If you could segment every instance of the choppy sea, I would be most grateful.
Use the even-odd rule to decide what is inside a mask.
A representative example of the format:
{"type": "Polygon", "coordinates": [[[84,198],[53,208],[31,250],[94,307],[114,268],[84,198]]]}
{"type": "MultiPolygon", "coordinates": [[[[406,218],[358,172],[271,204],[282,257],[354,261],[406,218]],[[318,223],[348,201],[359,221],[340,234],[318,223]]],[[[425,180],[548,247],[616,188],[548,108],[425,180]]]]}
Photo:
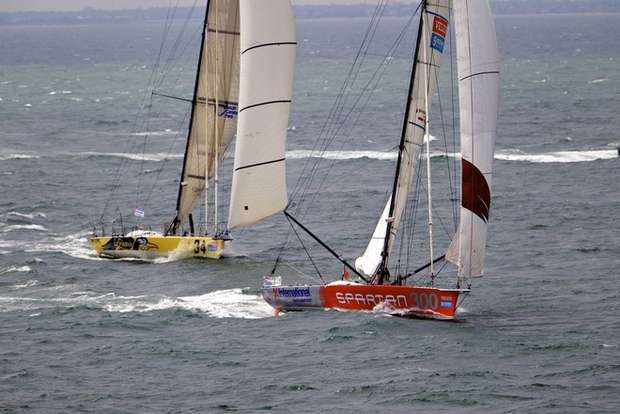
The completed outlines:
{"type": "MultiPolygon", "coordinates": [[[[0,412],[178,413],[187,412],[403,413],[410,412],[489,413],[616,413],[620,411],[620,290],[617,276],[620,254],[620,161],[616,153],[620,144],[620,14],[497,16],[497,29],[502,58],[502,92],[485,277],[473,281],[473,290],[455,323],[328,311],[286,314],[276,317],[259,295],[262,275],[269,273],[290,230],[281,215],[237,233],[224,260],[101,261],[89,251],[86,238],[106,206],[107,226],[131,225],[134,207],[145,209],[145,223],[157,229],[173,217],[188,113],[185,103],[149,96],[149,90],[191,98],[199,23],[167,22],[1,27],[0,45],[0,412]]],[[[411,45],[405,43],[386,58],[386,51],[408,19],[391,17],[380,26],[349,91],[348,107],[363,87],[372,89],[321,157],[315,184],[306,197],[305,223],[347,258],[353,259],[363,250],[384,202],[392,178],[403,113],[411,45]],[[379,67],[382,82],[369,81],[379,67]]],[[[288,146],[288,180],[292,192],[306,165],[317,160],[313,147],[338,96],[368,25],[368,19],[321,19],[298,21],[299,50],[288,146]]],[[[442,142],[452,140],[450,68],[445,64],[446,83],[433,105],[446,116],[432,120],[434,188],[437,198],[450,193],[440,167],[455,156],[442,142]]],[[[292,241],[284,251],[278,272],[289,282],[317,282],[303,249],[292,241]]],[[[335,277],[342,268],[308,240],[307,244],[323,274],[335,277]]],[[[451,214],[445,213],[446,233],[453,227],[451,214]]],[[[428,260],[423,252],[414,265],[428,260]]],[[[229,154],[223,170],[232,168],[229,154]]]]}

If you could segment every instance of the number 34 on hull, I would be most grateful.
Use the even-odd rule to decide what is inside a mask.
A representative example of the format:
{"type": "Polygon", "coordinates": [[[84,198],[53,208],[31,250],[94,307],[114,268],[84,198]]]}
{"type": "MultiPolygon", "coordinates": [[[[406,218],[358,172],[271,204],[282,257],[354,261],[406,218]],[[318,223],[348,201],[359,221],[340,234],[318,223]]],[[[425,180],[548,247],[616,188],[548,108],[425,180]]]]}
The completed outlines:
{"type": "Polygon", "coordinates": [[[112,236],[90,237],[89,242],[99,257],[116,259],[125,258],[133,258],[149,260],[165,257],[186,258],[200,258],[219,259],[225,246],[225,240],[206,236],[145,235],[137,236],[129,235],[125,236],[112,236]]]}

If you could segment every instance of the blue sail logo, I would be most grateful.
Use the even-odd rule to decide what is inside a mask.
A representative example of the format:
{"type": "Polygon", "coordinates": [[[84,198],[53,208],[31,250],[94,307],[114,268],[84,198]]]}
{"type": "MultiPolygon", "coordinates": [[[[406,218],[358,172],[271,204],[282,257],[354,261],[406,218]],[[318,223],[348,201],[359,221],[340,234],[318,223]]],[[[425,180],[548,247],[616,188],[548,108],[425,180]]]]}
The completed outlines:
{"type": "Polygon", "coordinates": [[[220,107],[222,107],[222,111],[218,113],[218,117],[223,117],[227,119],[232,119],[236,117],[238,113],[236,105],[226,104],[221,104],[220,107]]]}

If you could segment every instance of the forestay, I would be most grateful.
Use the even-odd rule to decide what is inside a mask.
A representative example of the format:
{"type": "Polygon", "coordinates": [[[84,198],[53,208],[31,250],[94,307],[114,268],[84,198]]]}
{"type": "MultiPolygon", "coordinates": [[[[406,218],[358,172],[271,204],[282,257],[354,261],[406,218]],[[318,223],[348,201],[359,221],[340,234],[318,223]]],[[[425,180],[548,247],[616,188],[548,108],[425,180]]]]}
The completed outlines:
{"type": "Polygon", "coordinates": [[[236,131],[239,87],[239,0],[212,0],[208,2],[206,25],[201,50],[191,117],[177,204],[177,224],[184,224],[205,187],[205,179],[208,164],[208,178],[214,174],[215,155],[221,156],[226,146],[230,143],[236,131]],[[216,149],[216,135],[218,144],[216,149]],[[208,152],[208,158],[204,157],[208,152]]]}
{"type": "Polygon", "coordinates": [[[435,0],[426,2],[422,10],[422,27],[418,34],[418,43],[416,51],[417,60],[414,64],[410,89],[408,109],[403,130],[403,138],[399,153],[399,166],[395,180],[393,194],[393,200],[388,201],[389,214],[381,217],[370,242],[363,256],[355,261],[361,265],[358,269],[369,275],[374,274],[379,268],[383,259],[382,254],[384,250],[386,260],[393,246],[400,224],[411,186],[412,178],[418,162],[426,131],[426,108],[430,106],[430,100],[436,84],[448,31],[448,24],[450,0],[435,0]],[[377,237],[384,237],[384,243],[377,243],[377,237]]]}
{"type": "Polygon", "coordinates": [[[296,48],[295,23],[290,0],[240,0],[241,42],[241,66],[238,128],[229,212],[229,228],[250,224],[283,210],[287,204],[285,169],[285,148],[292,89],[296,48]]]}
{"type": "Polygon", "coordinates": [[[494,146],[496,137],[499,94],[499,59],[493,18],[487,0],[459,0],[454,3],[455,26],[459,87],[460,122],[462,165],[460,221],[458,230],[448,250],[446,258],[459,266],[459,276],[477,277],[483,274],[488,219],[491,202],[491,186],[494,146]]]}

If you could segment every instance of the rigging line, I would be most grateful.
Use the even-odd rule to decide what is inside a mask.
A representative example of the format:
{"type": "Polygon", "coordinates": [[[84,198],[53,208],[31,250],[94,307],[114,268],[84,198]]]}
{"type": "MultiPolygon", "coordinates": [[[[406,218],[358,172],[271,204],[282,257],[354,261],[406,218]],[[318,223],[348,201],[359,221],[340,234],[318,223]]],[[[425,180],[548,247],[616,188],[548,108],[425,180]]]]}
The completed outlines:
{"type": "MultiPolygon", "coordinates": [[[[362,51],[361,58],[358,64],[357,69],[353,74],[353,76],[349,83],[352,88],[355,84],[366,60],[367,54],[370,47],[371,46],[380,23],[381,19],[385,12],[385,9],[387,5],[387,0],[380,5],[375,15],[375,19],[376,23],[369,28],[371,32],[365,46],[362,51]]],[[[341,104],[341,110],[339,114],[340,116],[342,109],[343,111],[345,107],[349,98],[353,94],[344,94],[341,104]]],[[[331,126],[332,129],[337,126],[337,122],[333,122],[331,126]]],[[[329,130],[328,133],[329,136],[329,130]]]]}
{"type": "MultiPolygon", "coordinates": [[[[308,162],[304,164],[304,167],[302,171],[306,171],[309,165],[314,164],[311,169],[311,173],[307,179],[303,180],[305,174],[302,173],[296,184],[296,188],[291,198],[291,205],[296,199],[303,200],[308,191],[321,161],[320,158],[316,160],[309,158],[308,162]]],[[[388,52],[384,57],[382,63],[373,76],[373,78],[382,67],[383,69],[382,73],[386,72],[385,61],[390,54],[399,46],[416,14],[420,7],[419,4],[414,13],[407,23],[398,35],[396,40],[388,52]]],[[[345,83],[341,89],[339,96],[330,113],[331,121],[335,122],[334,118],[338,115],[339,118],[342,111],[342,107],[336,110],[336,105],[340,102],[337,100],[342,98],[342,94],[347,93],[346,88],[349,83],[345,81],[345,83]]],[[[355,69],[355,65],[362,50],[365,44],[361,44],[356,60],[349,71],[349,79],[355,69]]],[[[281,257],[282,252],[290,239],[290,233],[289,233],[278,257],[281,257]]],[[[323,154],[328,147],[330,143],[336,136],[335,134],[326,144],[322,150],[323,154]]],[[[317,140],[312,151],[314,152],[319,144],[320,140],[317,140]]],[[[323,128],[322,133],[329,125],[329,118],[323,128]]],[[[354,106],[355,107],[363,95],[363,92],[358,98],[354,106]]],[[[300,205],[296,206],[296,210],[301,210],[301,202],[300,205]]],[[[368,95],[367,103],[369,102],[371,95],[368,95]]],[[[351,110],[345,119],[346,120],[350,116],[351,110]]],[[[369,30],[371,30],[373,22],[372,21],[369,30]]],[[[372,77],[368,84],[369,84],[373,81],[372,77]]],[[[357,71],[361,70],[361,65],[357,71]]],[[[345,144],[343,141],[342,148],[345,144]]],[[[336,161],[332,161],[333,164],[336,161]]],[[[322,181],[324,182],[326,178],[322,181]]]]}
{"type": "MultiPolygon", "coordinates": [[[[361,92],[351,108],[345,116],[338,129],[334,135],[330,139],[323,151],[330,145],[344,126],[353,112],[358,108],[359,101],[364,97],[364,93],[370,89],[371,93],[367,98],[367,104],[374,91],[370,86],[374,82],[378,83],[383,75],[387,68],[385,62],[387,58],[393,50],[396,50],[402,41],[406,33],[409,26],[417,13],[418,7],[415,13],[402,30],[393,45],[385,56],[385,58],[373,74],[371,78],[361,92]]],[[[317,171],[318,171],[318,165],[323,159],[319,158],[316,163],[314,168],[308,180],[313,181],[317,171]]],[[[329,168],[327,174],[318,186],[319,189],[324,184],[329,174],[329,168]]],[[[302,194],[303,198],[310,189],[310,185],[309,184],[302,194]]],[[[343,148],[347,141],[344,141],[340,148],[343,148]]],[[[336,160],[332,160],[330,166],[334,164],[336,160]]],[[[312,203],[316,197],[316,192],[315,195],[312,199],[312,203]]],[[[309,203],[307,209],[310,209],[311,203],[309,203]]],[[[358,119],[362,115],[358,114],[358,119]]]]}
{"type": "Polygon", "coordinates": [[[320,271],[311,256],[310,253],[303,242],[299,234],[288,216],[286,216],[287,219],[292,229],[299,241],[307,256],[319,277],[323,282],[325,285],[325,282],[322,276],[320,271]]]}
{"type": "MultiPolygon", "coordinates": [[[[457,76],[455,72],[454,62],[456,58],[453,46],[455,41],[454,30],[455,32],[455,25],[450,25],[450,29],[449,33],[450,37],[450,61],[451,95],[452,117],[452,138],[453,152],[457,154],[457,143],[456,145],[457,133],[456,116],[457,106],[454,101],[458,101],[458,97],[455,91],[455,80],[457,76]]],[[[455,193],[451,201],[453,211],[455,231],[458,231],[458,190],[458,172],[459,162],[458,157],[455,156],[453,172],[453,177],[450,177],[451,183],[451,187],[455,189],[455,193]]],[[[449,14],[450,21],[454,21],[454,16],[453,9],[450,7],[449,14]]]]}
{"type": "MultiPolygon", "coordinates": [[[[105,216],[108,207],[120,186],[120,179],[125,166],[129,164],[129,160],[125,159],[121,159],[120,165],[117,169],[115,177],[113,181],[113,189],[106,199],[100,219],[101,222],[105,216]]],[[[136,114],[132,130],[137,131],[138,120],[144,110],[147,99],[146,93],[143,97],[142,103],[140,109],[136,114]]],[[[157,60],[147,84],[147,91],[149,87],[159,64],[160,55],[159,54],[157,60]]],[[[163,38],[159,48],[162,49],[167,37],[168,30],[165,27],[163,38]]],[[[124,152],[127,152],[128,148],[132,141],[128,139],[125,143],[124,152]]],[[[172,14],[174,16],[178,7],[178,2],[181,0],[177,0],[177,4],[172,14]]],[[[169,8],[167,17],[170,16],[170,8],[169,8]]]]}
{"type": "Polygon", "coordinates": [[[189,22],[192,18],[197,8],[196,5],[198,0],[194,0],[190,10],[185,19],[177,37],[170,49],[171,52],[163,66],[162,76],[158,85],[156,86],[159,88],[163,82],[167,73],[168,73],[174,61],[178,58],[175,54],[179,47],[185,35],[185,33],[189,25],[189,22]]]}
{"type": "MultiPolygon", "coordinates": [[[[357,116],[353,123],[355,124],[361,117],[369,103],[378,84],[382,78],[387,68],[384,64],[381,68],[382,69],[373,87],[368,86],[364,88],[364,92],[370,90],[365,102],[359,109],[357,112],[357,116]]],[[[304,219],[319,194],[318,189],[322,188],[329,176],[337,160],[333,158],[330,162],[325,174],[318,185],[317,189],[311,197],[307,205],[306,209],[303,213],[302,217],[304,219]]],[[[349,141],[351,137],[351,129],[348,135],[345,135],[338,151],[342,151],[344,147],[349,141]]],[[[345,120],[348,120],[355,108],[354,108],[346,115],[345,120]]],[[[359,101],[363,95],[360,95],[360,99],[356,100],[356,109],[359,101]]],[[[337,132],[338,134],[344,126],[344,122],[337,132]]]]}
{"type": "MultiPolygon", "coordinates": [[[[351,94],[347,90],[353,79],[357,79],[357,75],[361,69],[363,61],[359,63],[361,55],[366,43],[369,48],[368,36],[372,28],[381,9],[381,1],[375,8],[375,9],[361,45],[349,70],[349,72],[340,90],[327,118],[319,134],[319,138],[314,143],[311,154],[315,152],[320,144],[324,143],[329,135],[325,132],[332,129],[331,124],[335,124],[342,111],[343,100],[347,94],[351,94]]],[[[307,192],[310,188],[312,180],[322,160],[309,157],[302,170],[294,187],[295,189],[291,195],[289,205],[293,206],[296,199],[302,200],[307,192]],[[310,167],[310,174],[305,173],[310,167]],[[301,191],[301,197],[298,196],[301,191]]],[[[281,250],[284,249],[290,240],[290,231],[281,250]]],[[[324,146],[320,153],[324,153],[329,144],[324,146]]],[[[300,204],[293,208],[298,210],[302,207],[300,204]]],[[[281,251],[278,257],[281,257],[281,251]]]]}
{"type": "MultiPolygon", "coordinates": [[[[354,72],[355,71],[362,52],[364,48],[370,31],[373,26],[382,3],[382,0],[380,0],[374,11],[365,34],[344,82],[340,89],[323,126],[319,133],[318,137],[313,146],[311,153],[313,153],[324,141],[327,135],[327,131],[331,129],[331,123],[336,122],[341,106],[341,102],[347,92],[347,89],[354,72]]],[[[294,187],[295,189],[290,199],[295,199],[301,187],[302,189],[307,181],[305,172],[309,166],[313,164],[316,166],[317,161],[309,158],[308,162],[305,163],[297,182],[294,187]]],[[[312,167],[311,170],[315,168],[316,167],[312,167]]]]}
{"type": "Polygon", "coordinates": [[[443,255],[439,257],[416,269],[412,272],[401,278],[402,282],[406,280],[412,276],[421,272],[429,267],[433,264],[437,263],[445,259],[445,255],[443,255]]]}
{"type": "MultiPolygon", "coordinates": [[[[162,162],[161,166],[158,170],[152,186],[143,202],[145,205],[149,202],[153,192],[156,186],[160,176],[167,162],[170,158],[169,157],[172,152],[172,148],[173,148],[180,137],[184,135],[184,133],[180,132],[175,135],[175,136],[170,145],[166,154],[167,155],[162,162]]],[[[180,122],[183,124],[185,124],[189,115],[190,109],[187,109],[184,117],[180,122]]]]}
{"type": "Polygon", "coordinates": [[[452,162],[449,156],[447,131],[446,128],[440,90],[438,76],[435,77],[437,94],[438,98],[437,100],[439,107],[439,111],[440,117],[443,136],[443,139],[446,157],[445,156],[448,173],[450,188],[450,197],[454,223],[453,223],[456,227],[456,212],[454,208],[454,202],[452,201],[455,197],[455,191],[453,185],[451,164],[452,162]]]}
{"type": "Polygon", "coordinates": [[[408,241],[406,260],[406,265],[405,269],[408,270],[410,263],[412,247],[414,243],[415,237],[416,220],[420,203],[419,202],[419,197],[421,186],[422,176],[420,173],[423,164],[419,160],[419,156],[416,165],[416,180],[414,190],[412,193],[412,203],[415,205],[410,218],[408,241]]]}
{"type": "MultiPolygon", "coordinates": [[[[446,226],[441,216],[436,207],[433,204],[432,209],[433,213],[438,220],[442,228],[448,237],[449,238],[451,238],[452,234],[451,232],[446,226]]],[[[422,181],[421,185],[422,185],[425,190],[427,188],[426,187],[424,183],[422,181]]]]}
{"type": "Polygon", "coordinates": [[[284,214],[292,220],[296,224],[316,241],[330,253],[335,257],[344,265],[352,271],[359,277],[364,281],[368,283],[368,279],[361,274],[357,269],[349,264],[343,257],[328,246],[328,245],[315,235],[306,227],[291,215],[285,210],[284,214]]]}
{"type": "MultiPolygon", "coordinates": [[[[369,90],[371,91],[368,95],[365,103],[358,114],[357,120],[361,116],[361,112],[363,112],[368,104],[373,93],[380,80],[387,69],[387,60],[393,53],[401,43],[405,33],[411,22],[410,20],[401,32],[392,46],[384,56],[382,62],[366,85],[362,90],[352,107],[346,115],[336,131],[335,131],[328,144],[330,145],[343,128],[348,121],[352,112],[356,109],[365,92],[369,90]],[[374,87],[369,88],[374,81],[375,83],[374,87]]],[[[345,140],[342,144],[340,149],[344,148],[347,141],[345,140]]],[[[352,130],[348,133],[351,134],[352,130]]]]}

